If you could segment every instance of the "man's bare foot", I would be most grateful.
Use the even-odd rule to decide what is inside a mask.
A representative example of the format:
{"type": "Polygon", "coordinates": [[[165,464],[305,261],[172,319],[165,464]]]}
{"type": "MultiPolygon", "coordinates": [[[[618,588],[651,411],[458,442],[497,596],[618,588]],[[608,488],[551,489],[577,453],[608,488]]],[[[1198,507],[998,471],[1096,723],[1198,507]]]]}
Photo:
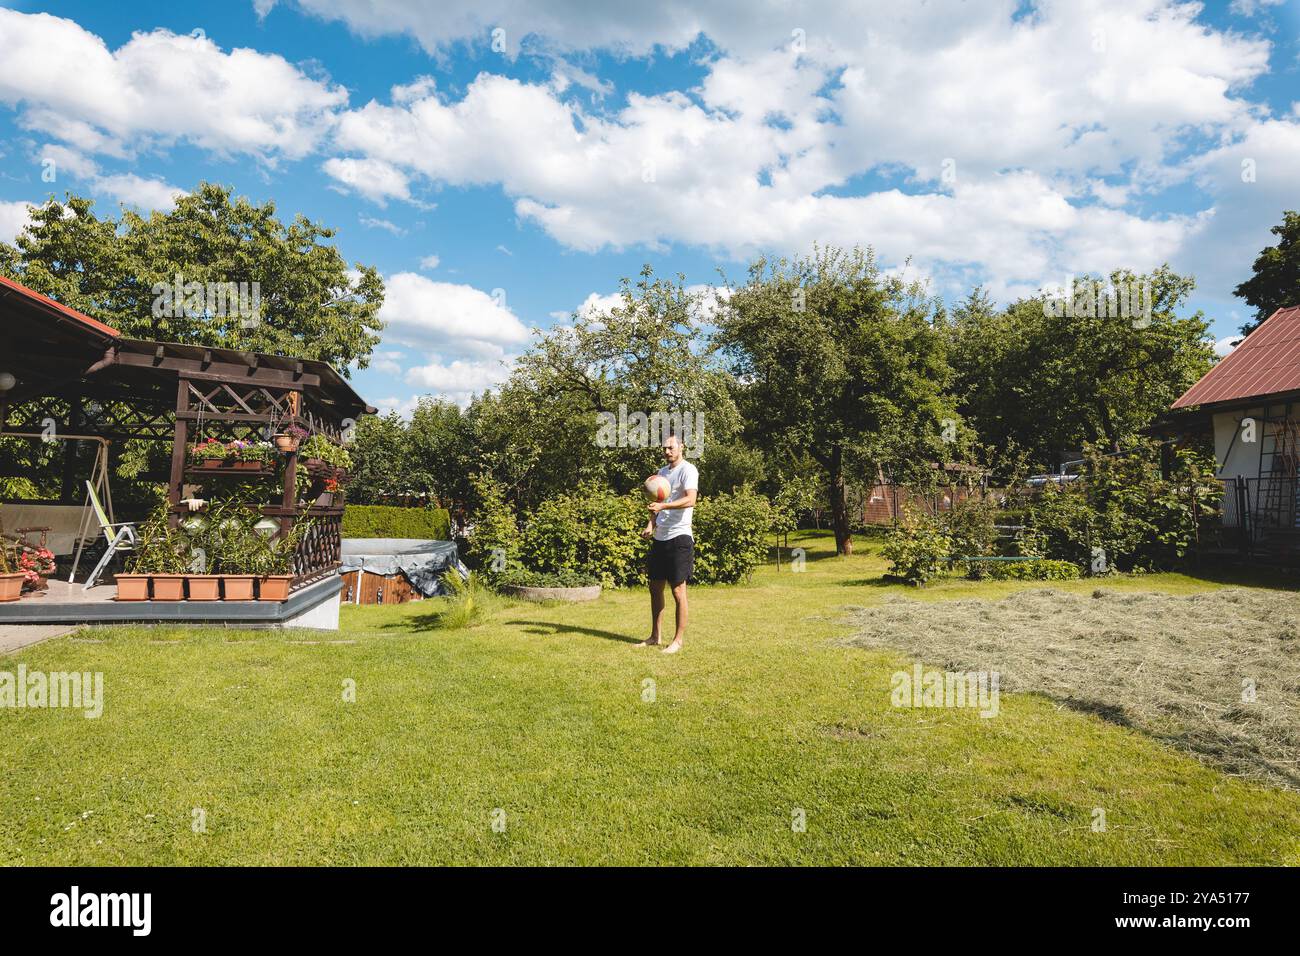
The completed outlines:
{"type": "Polygon", "coordinates": [[[679,640],[675,640],[665,648],[662,653],[670,654],[677,653],[682,649],[682,642],[679,640]]]}
{"type": "Polygon", "coordinates": [[[647,639],[633,646],[637,647],[659,646],[660,641],[656,639],[647,639]]]}

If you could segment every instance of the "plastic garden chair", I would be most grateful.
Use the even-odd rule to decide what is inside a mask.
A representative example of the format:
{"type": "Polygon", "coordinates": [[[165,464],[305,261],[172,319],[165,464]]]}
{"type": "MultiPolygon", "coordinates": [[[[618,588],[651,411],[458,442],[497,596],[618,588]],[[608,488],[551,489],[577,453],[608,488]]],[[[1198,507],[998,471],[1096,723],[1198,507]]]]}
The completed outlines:
{"type": "Polygon", "coordinates": [[[111,523],[98,498],[91,482],[86,482],[89,499],[107,544],[107,550],[83,585],[83,591],[91,589],[116,554],[133,551],[137,543],[137,536],[134,523],[125,522],[119,523],[111,523]]]}

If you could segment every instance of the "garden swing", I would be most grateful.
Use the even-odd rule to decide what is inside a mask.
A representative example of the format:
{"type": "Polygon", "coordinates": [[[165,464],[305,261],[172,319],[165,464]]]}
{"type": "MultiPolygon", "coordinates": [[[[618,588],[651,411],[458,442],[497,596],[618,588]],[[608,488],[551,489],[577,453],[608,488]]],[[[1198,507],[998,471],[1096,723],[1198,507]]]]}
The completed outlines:
{"type": "Polygon", "coordinates": [[[55,540],[49,543],[57,553],[71,553],[75,546],[75,556],[68,582],[73,582],[86,541],[95,535],[89,526],[96,518],[91,506],[91,488],[94,488],[107,511],[108,520],[112,522],[113,508],[108,463],[110,441],[100,436],[50,433],[16,432],[0,431],[0,437],[38,439],[44,442],[61,441],[67,442],[84,441],[96,443],[96,453],[74,533],[71,521],[60,521],[61,515],[72,509],[59,505],[19,505],[11,506],[20,514],[19,522],[25,526],[12,529],[21,534],[40,531],[42,535],[42,545],[46,545],[46,536],[53,532],[55,540]],[[65,550],[61,547],[59,539],[66,539],[69,547],[65,550]]]}

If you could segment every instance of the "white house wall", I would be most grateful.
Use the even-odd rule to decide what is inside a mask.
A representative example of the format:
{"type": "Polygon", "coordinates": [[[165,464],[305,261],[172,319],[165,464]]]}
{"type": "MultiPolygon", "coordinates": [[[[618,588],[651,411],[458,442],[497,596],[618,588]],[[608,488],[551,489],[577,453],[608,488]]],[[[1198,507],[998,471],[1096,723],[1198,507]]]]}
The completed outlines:
{"type": "Polygon", "coordinates": [[[1256,478],[1259,473],[1261,443],[1265,438],[1264,408],[1245,411],[1234,411],[1215,414],[1213,420],[1216,462],[1218,462],[1218,477],[1227,479],[1237,477],[1256,478]],[[1246,441],[1246,430],[1241,427],[1241,422],[1247,417],[1255,419],[1254,442],[1246,441]]]}

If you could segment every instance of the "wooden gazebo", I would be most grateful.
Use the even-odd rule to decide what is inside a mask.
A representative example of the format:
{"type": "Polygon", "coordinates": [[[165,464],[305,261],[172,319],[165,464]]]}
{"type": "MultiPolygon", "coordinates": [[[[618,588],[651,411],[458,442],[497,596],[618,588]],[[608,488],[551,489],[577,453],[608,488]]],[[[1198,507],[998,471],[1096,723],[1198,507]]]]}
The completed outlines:
{"type": "MultiPolygon", "coordinates": [[[[376,411],[327,363],[229,349],[130,339],[108,326],[10,280],[0,277],[0,436],[57,434],[116,444],[131,439],[172,443],[168,473],[146,475],[166,482],[174,521],[180,521],[185,485],[202,483],[206,476],[188,462],[188,446],[199,436],[223,440],[264,440],[270,430],[296,426],[340,444],[355,421],[376,411]]],[[[338,572],[342,506],[299,506],[297,492],[298,455],[294,452],[285,458],[282,495],[261,507],[262,514],[277,520],[282,534],[304,517],[312,518],[311,529],[299,545],[295,565],[296,586],[338,572]]],[[[73,444],[64,445],[59,504],[82,506],[84,483],[73,444]]]]}

